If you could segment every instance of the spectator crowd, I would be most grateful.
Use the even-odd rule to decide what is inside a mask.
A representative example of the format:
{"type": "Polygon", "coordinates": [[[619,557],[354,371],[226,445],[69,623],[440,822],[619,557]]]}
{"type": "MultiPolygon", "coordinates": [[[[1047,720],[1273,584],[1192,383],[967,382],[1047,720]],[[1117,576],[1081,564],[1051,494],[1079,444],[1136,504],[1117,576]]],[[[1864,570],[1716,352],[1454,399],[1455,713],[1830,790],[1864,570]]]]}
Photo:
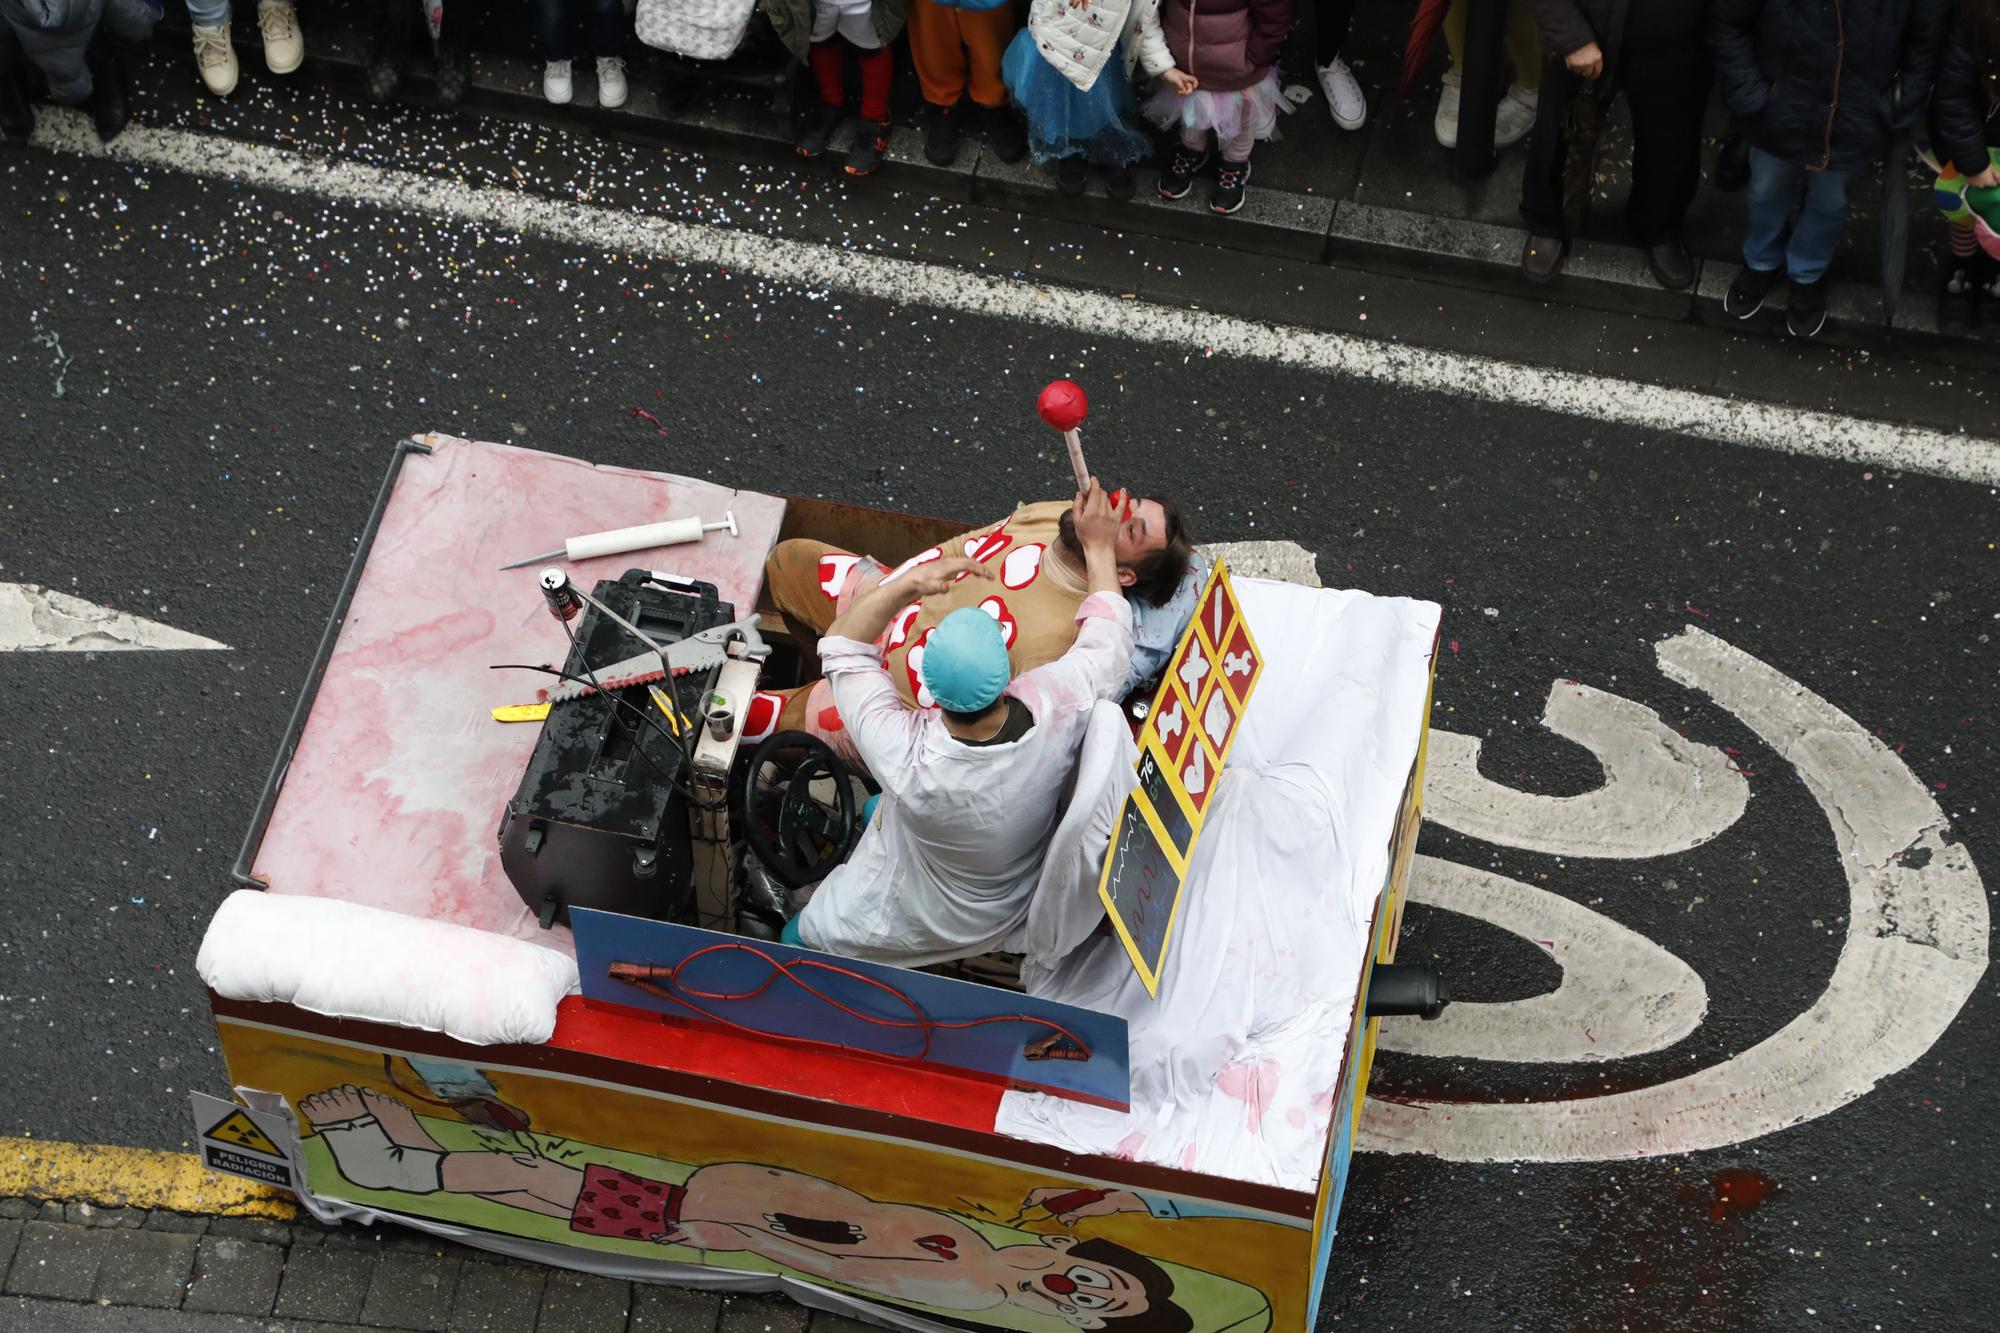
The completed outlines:
{"type": "MultiPolygon", "coordinates": [[[[1683,290],[1695,281],[1682,230],[1700,182],[1704,122],[1712,88],[1718,88],[1733,120],[1717,172],[1747,185],[1741,270],[1722,302],[1727,316],[1748,320],[1783,283],[1789,330],[1815,337],[1826,323],[1826,272],[1846,228],[1857,182],[1882,161],[1900,171],[1912,137],[1935,183],[1950,255],[1939,290],[1939,326],[1948,333],[2000,327],[2000,0],[1505,0],[1505,47],[1512,72],[1492,109],[1497,147],[1528,141],[1519,208],[1528,233],[1519,266],[1530,283],[1558,275],[1594,188],[1594,144],[1612,99],[1625,97],[1635,146],[1626,218],[1660,285],[1683,290]]],[[[895,44],[905,40],[919,87],[926,158],[949,166],[970,130],[1003,162],[1032,158],[1066,195],[1083,194],[1096,172],[1111,199],[1131,199],[1138,186],[1132,167],[1160,151],[1159,193],[1179,200],[1204,181],[1209,208],[1224,216],[1243,208],[1258,147],[1306,105],[1279,75],[1289,48],[1311,63],[1326,112],[1343,131],[1366,124],[1369,101],[1343,55],[1359,0],[636,0],[636,33],[644,43],[692,61],[730,60],[759,24],[810,78],[795,145],[803,157],[840,152],[846,172],[862,177],[880,168],[889,137],[895,44]]],[[[0,0],[0,131],[18,141],[32,133],[34,97],[87,108],[107,140],[129,120],[130,71],[161,16],[160,0],[0,0]]],[[[615,109],[627,100],[628,0],[533,0],[548,102],[572,101],[580,56],[592,60],[598,104],[615,109]]],[[[393,98],[413,47],[428,32],[441,100],[453,104],[466,93],[465,32],[444,29],[441,0],[368,0],[375,18],[367,87],[378,100],[393,98]]],[[[1457,144],[1469,0],[1369,0],[1411,14],[1413,52],[1441,33],[1449,56],[1432,123],[1440,145],[1457,144]]],[[[195,74],[210,94],[226,98],[240,79],[230,0],[187,0],[195,74]]],[[[281,75],[302,65],[306,45],[292,0],[257,0],[256,21],[267,69],[281,75]]]]}

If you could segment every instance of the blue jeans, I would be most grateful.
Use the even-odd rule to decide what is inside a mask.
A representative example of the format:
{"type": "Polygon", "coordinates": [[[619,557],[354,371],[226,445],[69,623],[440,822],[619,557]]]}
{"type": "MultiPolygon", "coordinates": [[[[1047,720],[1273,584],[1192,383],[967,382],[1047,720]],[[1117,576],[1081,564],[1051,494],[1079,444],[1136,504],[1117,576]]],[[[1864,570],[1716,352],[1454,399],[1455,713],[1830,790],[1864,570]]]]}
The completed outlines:
{"type": "Polygon", "coordinates": [[[1745,266],[1763,272],[1783,271],[1793,283],[1814,283],[1824,275],[1843,231],[1853,170],[1810,170],[1752,147],[1749,151],[1750,181],[1747,196],[1748,225],[1743,247],[1745,266]],[[1795,223],[1791,214],[1803,182],[1804,202],[1795,223]]]}
{"type": "MultiPolygon", "coordinates": [[[[552,61],[566,61],[575,58],[574,26],[567,0],[535,0],[536,17],[546,59],[552,61]]],[[[598,58],[616,57],[622,54],[625,14],[621,0],[585,0],[589,8],[591,54],[598,58]]]]}
{"type": "Polygon", "coordinates": [[[231,9],[230,0],[188,0],[188,8],[193,25],[204,27],[226,27],[230,24],[231,9]]]}

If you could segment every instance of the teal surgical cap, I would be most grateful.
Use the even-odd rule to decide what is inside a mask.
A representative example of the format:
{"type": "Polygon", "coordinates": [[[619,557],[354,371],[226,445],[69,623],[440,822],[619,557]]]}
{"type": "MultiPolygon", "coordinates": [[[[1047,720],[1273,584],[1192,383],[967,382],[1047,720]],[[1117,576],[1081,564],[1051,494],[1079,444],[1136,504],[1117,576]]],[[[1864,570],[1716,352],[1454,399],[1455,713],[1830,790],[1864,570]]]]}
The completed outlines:
{"type": "Polygon", "coordinates": [[[926,688],[942,707],[953,712],[974,713],[983,711],[1002,695],[1012,670],[1001,630],[995,618],[976,608],[962,608],[947,615],[927,636],[919,670],[926,688]]]}

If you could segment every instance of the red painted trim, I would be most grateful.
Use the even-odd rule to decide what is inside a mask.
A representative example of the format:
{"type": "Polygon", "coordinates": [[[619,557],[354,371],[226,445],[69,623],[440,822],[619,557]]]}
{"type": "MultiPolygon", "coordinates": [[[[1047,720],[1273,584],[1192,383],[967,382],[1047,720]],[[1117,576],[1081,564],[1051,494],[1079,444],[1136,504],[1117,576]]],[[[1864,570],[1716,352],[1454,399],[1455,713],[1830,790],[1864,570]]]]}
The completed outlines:
{"type": "Polygon", "coordinates": [[[895,1109],[973,1128],[991,1127],[1000,1094],[1010,1090],[1042,1093],[1121,1112],[1130,1110],[1128,1102],[987,1071],[932,1062],[901,1060],[865,1050],[779,1040],[763,1041],[739,1028],[597,999],[570,997],[560,1003],[557,1028],[550,1044],[608,1055],[642,1064],[658,1064],[669,1049],[673,1068],[820,1097],[835,1089],[843,1101],[870,1103],[884,1083],[894,1093],[908,1093],[895,1109]],[[594,1036],[584,1037],[579,1014],[618,1015],[639,1026],[591,1027],[594,1036]]]}
{"type": "Polygon", "coordinates": [[[974,1131],[991,1131],[1002,1089],[971,1074],[938,1066],[872,1060],[843,1051],[783,1043],[770,1043],[704,1024],[671,1020],[646,1010],[571,997],[560,1003],[556,1030],[548,1045],[556,1049],[755,1088],[880,1111],[974,1131]]]}
{"type": "MultiPolygon", "coordinates": [[[[697,1073],[657,1064],[665,1038],[678,1064],[693,1029],[665,1030],[654,1015],[632,1018],[627,1011],[567,999],[561,1005],[556,1036],[546,1045],[473,1046],[437,1033],[320,1015],[287,1004],[227,1000],[209,992],[215,1016],[354,1043],[371,1050],[403,1052],[479,1066],[503,1065],[587,1079],[704,1102],[726,1111],[739,1110],[996,1158],[1059,1177],[1088,1177],[1137,1190],[1174,1194],[1288,1216],[1310,1226],[1316,1194],[1065,1150],[992,1132],[999,1090],[931,1068],[888,1078],[881,1065],[830,1052],[822,1054],[727,1037],[735,1052],[708,1050],[709,1067],[697,1073]],[[811,1092],[773,1086],[779,1082],[809,1084],[816,1060],[845,1063],[850,1070],[825,1073],[829,1081],[811,1092]],[[940,1094],[941,1082],[962,1085],[949,1094],[940,1094]],[[649,1051],[652,1058],[633,1060],[629,1052],[649,1051]]],[[[725,1041],[724,1033],[703,1033],[712,1043],[725,1041]]]]}

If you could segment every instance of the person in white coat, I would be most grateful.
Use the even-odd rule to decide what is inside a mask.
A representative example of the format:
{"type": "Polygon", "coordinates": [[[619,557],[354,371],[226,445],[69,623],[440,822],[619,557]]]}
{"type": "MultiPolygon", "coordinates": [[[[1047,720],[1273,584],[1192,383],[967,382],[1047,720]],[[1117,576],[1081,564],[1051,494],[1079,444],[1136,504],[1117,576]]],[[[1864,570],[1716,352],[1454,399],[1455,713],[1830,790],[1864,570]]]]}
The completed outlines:
{"type": "Polygon", "coordinates": [[[1028,125],[1029,148],[1037,164],[1053,163],[1060,193],[1079,195],[1087,183],[1086,162],[1108,169],[1106,191],[1113,199],[1130,199],[1136,190],[1130,167],[1152,148],[1140,117],[1131,79],[1136,66],[1181,92],[1193,92],[1194,79],[1176,68],[1159,22],[1160,0],[1032,0],[1027,26],[1016,35],[1003,60],[1003,79],[1028,125]]]}
{"type": "Polygon", "coordinates": [[[1120,589],[1115,551],[1119,517],[1095,478],[1075,499],[1075,528],[1084,552],[1090,593],[1077,609],[1077,641],[1061,658],[1012,679],[1000,628],[990,615],[973,607],[956,610],[933,630],[918,670],[941,711],[905,706],[882,664],[881,637],[909,596],[937,594],[959,579],[994,577],[971,560],[949,558],[919,566],[887,589],[878,585],[858,595],[818,644],[821,661],[842,719],[861,758],[884,790],[880,805],[851,856],[821,883],[785,935],[806,946],[857,958],[919,967],[986,952],[998,946],[1024,920],[1059,809],[1061,793],[1097,700],[1116,698],[1124,685],[1133,647],[1131,610],[1120,589]]]}

